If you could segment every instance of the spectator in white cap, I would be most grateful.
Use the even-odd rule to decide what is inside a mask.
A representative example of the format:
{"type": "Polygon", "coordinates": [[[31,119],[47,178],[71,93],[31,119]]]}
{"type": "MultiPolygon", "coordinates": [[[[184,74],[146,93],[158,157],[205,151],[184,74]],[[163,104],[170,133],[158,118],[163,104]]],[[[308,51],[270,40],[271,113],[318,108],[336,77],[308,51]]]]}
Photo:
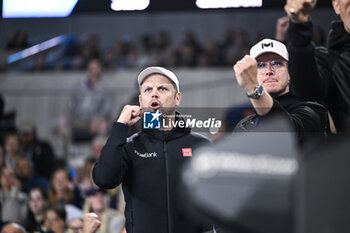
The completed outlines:
{"type": "Polygon", "coordinates": [[[122,184],[126,205],[125,209],[126,227],[127,232],[142,233],[167,232],[178,233],[197,233],[209,230],[211,226],[206,226],[194,215],[188,219],[183,198],[176,189],[180,186],[181,169],[184,163],[192,158],[192,150],[201,143],[208,143],[208,139],[198,134],[193,133],[190,128],[170,125],[166,128],[161,124],[160,117],[168,117],[176,122],[180,120],[179,116],[175,114],[181,100],[181,96],[178,79],[174,73],[162,67],[149,67],[142,71],[137,78],[140,91],[139,100],[140,106],[125,105],[118,119],[114,124],[110,135],[93,170],[93,178],[95,183],[102,188],[110,189],[122,184]],[[140,120],[143,115],[143,130],[127,139],[128,128],[140,120]]]}
{"type": "Polygon", "coordinates": [[[291,93],[289,85],[290,80],[290,76],[288,72],[288,52],[284,43],[269,39],[264,39],[252,47],[250,51],[250,55],[247,55],[236,63],[233,68],[235,73],[238,84],[245,90],[256,112],[257,113],[244,119],[236,126],[236,131],[249,131],[258,130],[259,125],[275,113],[283,114],[287,117],[298,134],[299,143],[303,143],[309,134],[307,133],[325,133],[328,125],[328,120],[327,111],[322,105],[312,102],[304,102],[298,99],[291,93]]]}

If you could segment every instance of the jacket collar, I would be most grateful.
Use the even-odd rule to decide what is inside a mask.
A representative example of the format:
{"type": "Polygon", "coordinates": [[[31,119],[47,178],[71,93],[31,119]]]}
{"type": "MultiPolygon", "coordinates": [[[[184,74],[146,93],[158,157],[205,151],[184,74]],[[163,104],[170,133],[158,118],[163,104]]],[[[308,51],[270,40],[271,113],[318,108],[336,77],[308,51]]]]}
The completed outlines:
{"type": "Polygon", "coordinates": [[[284,107],[282,108],[287,108],[292,105],[300,102],[300,100],[290,92],[289,92],[285,94],[277,97],[275,99],[284,107]]]}

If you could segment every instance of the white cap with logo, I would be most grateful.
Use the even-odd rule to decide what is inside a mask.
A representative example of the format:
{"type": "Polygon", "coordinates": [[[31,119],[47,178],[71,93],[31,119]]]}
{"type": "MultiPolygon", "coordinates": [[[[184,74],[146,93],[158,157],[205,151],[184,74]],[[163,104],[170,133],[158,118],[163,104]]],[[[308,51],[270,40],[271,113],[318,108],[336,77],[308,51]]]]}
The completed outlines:
{"type": "Polygon", "coordinates": [[[162,67],[154,66],[144,69],[144,70],[139,74],[137,80],[140,87],[145,78],[152,74],[161,74],[168,78],[173,82],[174,82],[177,88],[177,91],[179,91],[179,83],[178,79],[175,74],[171,71],[162,67]]]}
{"type": "Polygon", "coordinates": [[[250,56],[254,58],[255,59],[259,56],[265,53],[274,53],[279,55],[288,61],[289,59],[288,51],[287,50],[286,46],[282,43],[278,41],[270,39],[265,39],[259,42],[250,49],[250,56]]]}

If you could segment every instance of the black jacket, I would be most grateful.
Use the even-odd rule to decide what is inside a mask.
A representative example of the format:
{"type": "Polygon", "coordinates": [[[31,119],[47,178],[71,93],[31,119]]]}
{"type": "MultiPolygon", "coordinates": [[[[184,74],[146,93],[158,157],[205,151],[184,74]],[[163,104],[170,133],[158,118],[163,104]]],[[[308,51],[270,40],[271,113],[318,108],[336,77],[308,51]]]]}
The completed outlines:
{"type": "Polygon", "coordinates": [[[31,159],[33,163],[36,175],[43,177],[50,181],[51,177],[51,176],[55,169],[55,160],[56,162],[54,151],[49,143],[36,139],[26,147],[24,147],[24,153],[26,157],[31,159]]]}
{"type": "MultiPolygon", "coordinates": [[[[292,93],[288,93],[281,96],[275,98],[273,104],[272,108],[268,114],[261,116],[254,114],[245,118],[238,123],[235,129],[235,132],[250,131],[259,131],[259,127],[267,121],[278,114],[279,116],[284,117],[291,123],[292,128],[291,130],[297,133],[298,139],[299,144],[303,144],[307,141],[312,139],[308,137],[313,137],[317,135],[322,137],[326,135],[328,123],[328,117],[327,110],[321,105],[317,103],[313,102],[305,102],[300,100],[296,97],[291,94],[292,93]]],[[[277,132],[280,129],[276,129],[277,132]]]]}
{"type": "Polygon", "coordinates": [[[128,126],[120,123],[114,123],[111,134],[106,144],[103,148],[99,160],[95,165],[93,171],[93,178],[95,183],[102,188],[113,188],[122,183],[126,202],[125,214],[126,220],[126,228],[128,233],[189,233],[202,232],[201,225],[194,216],[186,216],[182,202],[182,197],[177,189],[180,183],[181,177],[181,167],[190,157],[183,156],[191,154],[187,151],[182,150],[190,147],[192,149],[202,143],[208,142],[208,139],[198,134],[192,133],[189,128],[176,128],[169,132],[154,130],[145,130],[132,136],[127,139],[128,126]]]}
{"type": "Polygon", "coordinates": [[[332,28],[329,34],[327,48],[321,47],[315,48],[312,43],[313,31],[313,26],[311,21],[304,23],[295,23],[291,22],[288,33],[289,43],[288,47],[289,53],[289,72],[291,76],[291,81],[292,89],[297,96],[309,100],[315,100],[325,105],[329,110],[334,121],[337,131],[342,132],[350,132],[350,34],[345,31],[343,23],[339,21],[332,22],[332,28]]]}

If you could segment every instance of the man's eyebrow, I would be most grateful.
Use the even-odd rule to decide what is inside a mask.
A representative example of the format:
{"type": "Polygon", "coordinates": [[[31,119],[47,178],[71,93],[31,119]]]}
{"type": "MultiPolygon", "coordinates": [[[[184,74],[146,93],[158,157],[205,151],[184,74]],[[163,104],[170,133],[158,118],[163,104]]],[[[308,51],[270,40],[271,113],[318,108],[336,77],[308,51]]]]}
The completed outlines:
{"type": "Polygon", "coordinates": [[[151,86],[144,84],[146,85],[142,85],[142,88],[146,89],[147,88],[151,88],[151,86]]]}

